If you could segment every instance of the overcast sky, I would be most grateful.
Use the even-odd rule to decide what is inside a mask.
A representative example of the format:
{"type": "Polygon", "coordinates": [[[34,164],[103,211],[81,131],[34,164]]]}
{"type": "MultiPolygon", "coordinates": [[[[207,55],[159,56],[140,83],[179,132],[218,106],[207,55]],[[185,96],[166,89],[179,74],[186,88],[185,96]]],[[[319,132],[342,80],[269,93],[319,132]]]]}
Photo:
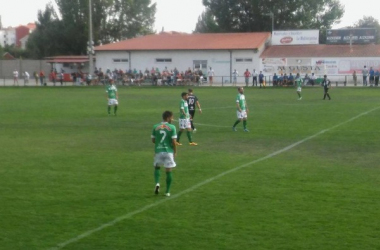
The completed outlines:
{"type": "MultiPolygon", "coordinates": [[[[179,31],[191,33],[194,29],[199,16],[204,9],[202,4],[202,0],[152,0],[157,3],[157,9],[155,27],[156,31],[161,31],[163,26],[165,31],[179,31]]],[[[38,10],[45,9],[46,4],[51,0],[0,0],[0,13],[3,26],[17,26],[20,24],[25,24],[36,21],[38,10]]],[[[366,0],[362,1],[358,0],[339,0],[345,7],[345,13],[341,23],[332,28],[337,28],[352,25],[364,16],[372,16],[380,21],[380,0],[366,0]]]]}

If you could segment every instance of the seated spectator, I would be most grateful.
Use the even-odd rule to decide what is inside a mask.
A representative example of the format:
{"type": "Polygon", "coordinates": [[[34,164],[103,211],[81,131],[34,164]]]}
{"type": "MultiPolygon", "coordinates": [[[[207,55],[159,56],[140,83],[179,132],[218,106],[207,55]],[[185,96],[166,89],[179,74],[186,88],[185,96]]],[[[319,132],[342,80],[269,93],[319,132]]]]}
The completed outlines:
{"type": "Polygon", "coordinates": [[[277,86],[278,84],[278,75],[277,77],[276,73],[274,73],[273,78],[273,86],[277,86]]]}
{"type": "Polygon", "coordinates": [[[285,73],[283,77],[283,85],[287,86],[288,84],[288,77],[286,73],[285,73]]]}
{"type": "Polygon", "coordinates": [[[278,78],[277,82],[279,86],[282,86],[283,85],[284,77],[283,79],[283,75],[281,72],[281,74],[278,78]]]}
{"type": "Polygon", "coordinates": [[[291,72],[288,78],[288,84],[290,85],[294,85],[294,76],[292,74],[291,72]]]}

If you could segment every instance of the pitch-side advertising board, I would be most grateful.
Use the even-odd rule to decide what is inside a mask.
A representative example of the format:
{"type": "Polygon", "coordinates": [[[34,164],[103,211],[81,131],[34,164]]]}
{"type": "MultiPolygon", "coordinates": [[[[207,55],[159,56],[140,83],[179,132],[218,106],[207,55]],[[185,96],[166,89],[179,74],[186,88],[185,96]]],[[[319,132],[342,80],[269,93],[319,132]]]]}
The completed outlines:
{"type": "Polygon", "coordinates": [[[272,45],[302,45],[315,44],[319,44],[319,30],[290,30],[286,31],[273,31],[272,34],[272,45]]]}

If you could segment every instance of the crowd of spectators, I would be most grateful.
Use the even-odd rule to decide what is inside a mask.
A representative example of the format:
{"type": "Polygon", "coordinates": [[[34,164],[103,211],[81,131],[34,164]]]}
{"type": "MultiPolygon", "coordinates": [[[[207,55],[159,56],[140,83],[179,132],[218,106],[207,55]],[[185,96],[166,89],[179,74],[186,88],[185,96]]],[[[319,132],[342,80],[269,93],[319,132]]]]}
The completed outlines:
{"type": "Polygon", "coordinates": [[[186,71],[180,71],[176,68],[168,70],[166,66],[165,69],[161,71],[157,68],[152,67],[150,70],[147,67],[144,72],[141,70],[131,69],[124,71],[121,69],[114,69],[112,72],[109,68],[104,72],[101,68],[95,69],[93,83],[96,84],[106,84],[111,80],[119,85],[136,85],[140,86],[143,82],[151,84],[155,86],[161,86],[168,85],[166,86],[186,85],[201,84],[205,81],[207,81],[203,74],[202,70],[193,70],[189,67],[186,71]]]}

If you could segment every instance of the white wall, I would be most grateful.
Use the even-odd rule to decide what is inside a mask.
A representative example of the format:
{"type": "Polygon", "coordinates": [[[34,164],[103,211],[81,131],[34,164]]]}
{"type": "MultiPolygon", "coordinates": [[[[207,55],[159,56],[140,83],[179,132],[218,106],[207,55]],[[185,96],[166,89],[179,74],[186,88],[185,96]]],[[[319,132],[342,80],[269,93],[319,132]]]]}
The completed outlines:
{"type": "MultiPolygon", "coordinates": [[[[130,69],[128,68],[144,71],[147,67],[150,71],[151,67],[158,68],[162,71],[166,67],[170,70],[176,67],[180,72],[188,69],[190,67],[193,71],[193,60],[207,60],[207,67],[213,67],[215,74],[215,79],[220,81],[222,76],[230,76],[230,53],[228,50],[206,51],[133,51],[129,52],[125,51],[110,52],[106,51],[96,51],[96,66],[104,71],[108,69],[112,70],[116,68],[124,71],[130,69]],[[173,62],[156,62],[156,58],[171,58],[173,62]],[[128,59],[128,62],[113,62],[113,59],[128,59]]],[[[260,59],[259,57],[265,46],[256,51],[250,50],[236,50],[232,51],[232,70],[236,68],[241,76],[247,68],[251,71],[254,69],[258,70],[260,67],[260,59]],[[253,62],[236,62],[236,58],[251,58],[253,62]]]]}

